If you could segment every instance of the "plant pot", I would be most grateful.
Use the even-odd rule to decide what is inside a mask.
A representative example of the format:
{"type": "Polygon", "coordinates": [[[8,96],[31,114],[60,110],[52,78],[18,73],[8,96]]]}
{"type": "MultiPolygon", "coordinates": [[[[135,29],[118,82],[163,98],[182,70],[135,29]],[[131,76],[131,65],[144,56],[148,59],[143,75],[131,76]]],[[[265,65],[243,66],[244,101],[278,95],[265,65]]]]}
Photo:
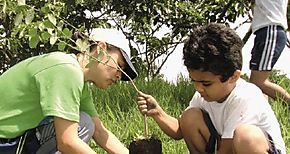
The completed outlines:
{"type": "Polygon", "coordinates": [[[162,144],[160,140],[153,137],[149,137],[151,138],[136,139],[131,142],[129,146],[129,154],[162,154],[162,144]]]}

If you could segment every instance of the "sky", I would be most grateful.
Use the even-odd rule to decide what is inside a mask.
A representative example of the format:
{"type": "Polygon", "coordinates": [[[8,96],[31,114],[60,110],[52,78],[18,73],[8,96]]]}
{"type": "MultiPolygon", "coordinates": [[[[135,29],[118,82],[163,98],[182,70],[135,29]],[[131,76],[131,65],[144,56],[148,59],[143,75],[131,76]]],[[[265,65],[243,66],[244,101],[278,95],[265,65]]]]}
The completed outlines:
{"type": "MultiPolygon", "coordinates": [[[[181,74],[186,77],[188,77],[188,74],[186,69],[183,65],[182,56],[182,51],[183,45],[179,45],[177,49],[169,57],[165,64],[161,70],[161,74],[164,74],[165,79],[168,81],[175,83],[179,75],[181,74]]],[[[290,63],[289,65],[290,57],[290,49],[286,46],[280,57],[274,67],[274,69],[279,70],[282,72],[280,73],[286,74],[289,79],[290,77],[290,63]]],[[[242,71],[243,75],[245,72],[249,77],[250,73],[249,67],[249,63],[251,56],[250,52],[253,46],[254,40],[254,35],[251,35],[249,39],[245,45],[244,46],[242,51],[243,55],[243,64],[242,71]]],[[[250,27],[250,25],[251,24],[247,23],[235,30],[242,39],[250,27]]],[[[233,24],[229,26],[232,28],[236,28],[236,24],[233,24]]],[[[290,35],[288,31],[287,37],[290,39],[290,35]]]]}

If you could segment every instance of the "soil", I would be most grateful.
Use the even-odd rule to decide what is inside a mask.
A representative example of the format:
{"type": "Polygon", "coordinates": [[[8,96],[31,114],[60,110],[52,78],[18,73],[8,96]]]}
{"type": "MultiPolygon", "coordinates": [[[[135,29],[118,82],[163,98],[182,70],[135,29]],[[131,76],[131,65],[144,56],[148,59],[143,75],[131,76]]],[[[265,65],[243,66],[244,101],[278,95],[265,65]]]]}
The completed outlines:
{"type": "Polygon", "coordinates": [[[137,139],[131,142],[129,146],[129,154],[162,154],[162,144],[160,140],[153,137],[145,139],[137,139]]]}

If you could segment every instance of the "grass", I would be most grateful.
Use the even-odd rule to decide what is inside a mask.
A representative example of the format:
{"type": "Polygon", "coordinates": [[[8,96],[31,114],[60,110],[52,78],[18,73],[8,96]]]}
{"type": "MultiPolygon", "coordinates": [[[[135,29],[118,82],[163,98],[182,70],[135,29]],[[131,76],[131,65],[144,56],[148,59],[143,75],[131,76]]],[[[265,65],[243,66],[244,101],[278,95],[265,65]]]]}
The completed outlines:
{"type": "MultiPolygon", "coordinates": [[[[106,90],[94,89],[94,95],[96,103],[96,108],[102,121],[109,130],[111,130],[128,148],[131,141],[144,134],[144,128],[143,117],[138,111],[136,103],[136,98],[137,94],[133,87],[130,83],[120,83],[106,90]]],[[[153,95],[167,113],[177,118],[187,106],[195,90],[193,86],[185,79],[181,77],[176,85],[167,82],[160,79],[155,79],[149,82],[144,79],[137,79],[135,82],[137,87],[144,92],[153,95]]],[[[189,153],[183,140],[176,141],[170,138],[163,133],[152,119],[148,118],[149,135],[150,134],[160,139],[162,143],[162,150],[164,154],[184,154],[189,153]]],[[[279,100],[271,103],[281,126],[282,133],[287,149],[287,153],[290,153],[290,121],[289,123],[290,112],[282,104],[279,100]]],[[[290,91],[290,80],[285,77],[278,76],[275,80],[278,84],[290,91]]],[[[98,154],[105,154],[105,151],[93,142],[89,145],[93,147],[98,154]]]]}

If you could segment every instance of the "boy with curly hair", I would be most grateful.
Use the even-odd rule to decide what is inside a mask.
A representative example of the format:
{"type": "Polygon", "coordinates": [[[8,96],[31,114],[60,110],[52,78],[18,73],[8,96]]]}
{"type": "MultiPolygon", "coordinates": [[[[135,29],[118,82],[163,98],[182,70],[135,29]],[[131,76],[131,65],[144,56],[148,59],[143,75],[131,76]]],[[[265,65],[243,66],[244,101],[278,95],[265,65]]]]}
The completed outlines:
{"type": "Polygon", "coordinates": [[[223,24],[210,23],[210,24],[196,28],[192,33],[184,44],[183,53],[184,63],[188,70],[189,76],[196,89],[196,91],[190,102],[188,107],[178,119],[169,115],[160,107],[153,96],[139,92],[137,97],[140,112],[152,117],[163,131],[169,136],[175,139],[184,139],[191,154],[192,153],[213,153],[216,149],[219,154],[228,154],[235,153],[239,154],[268,153],[275,154],[279,153],[286,154],[285,147],[278,121],[271,107],[258,87],[240,78],[242,66],[242,55],[241,53],[243,45],[242,41],[236,32],[223,24]]]}

